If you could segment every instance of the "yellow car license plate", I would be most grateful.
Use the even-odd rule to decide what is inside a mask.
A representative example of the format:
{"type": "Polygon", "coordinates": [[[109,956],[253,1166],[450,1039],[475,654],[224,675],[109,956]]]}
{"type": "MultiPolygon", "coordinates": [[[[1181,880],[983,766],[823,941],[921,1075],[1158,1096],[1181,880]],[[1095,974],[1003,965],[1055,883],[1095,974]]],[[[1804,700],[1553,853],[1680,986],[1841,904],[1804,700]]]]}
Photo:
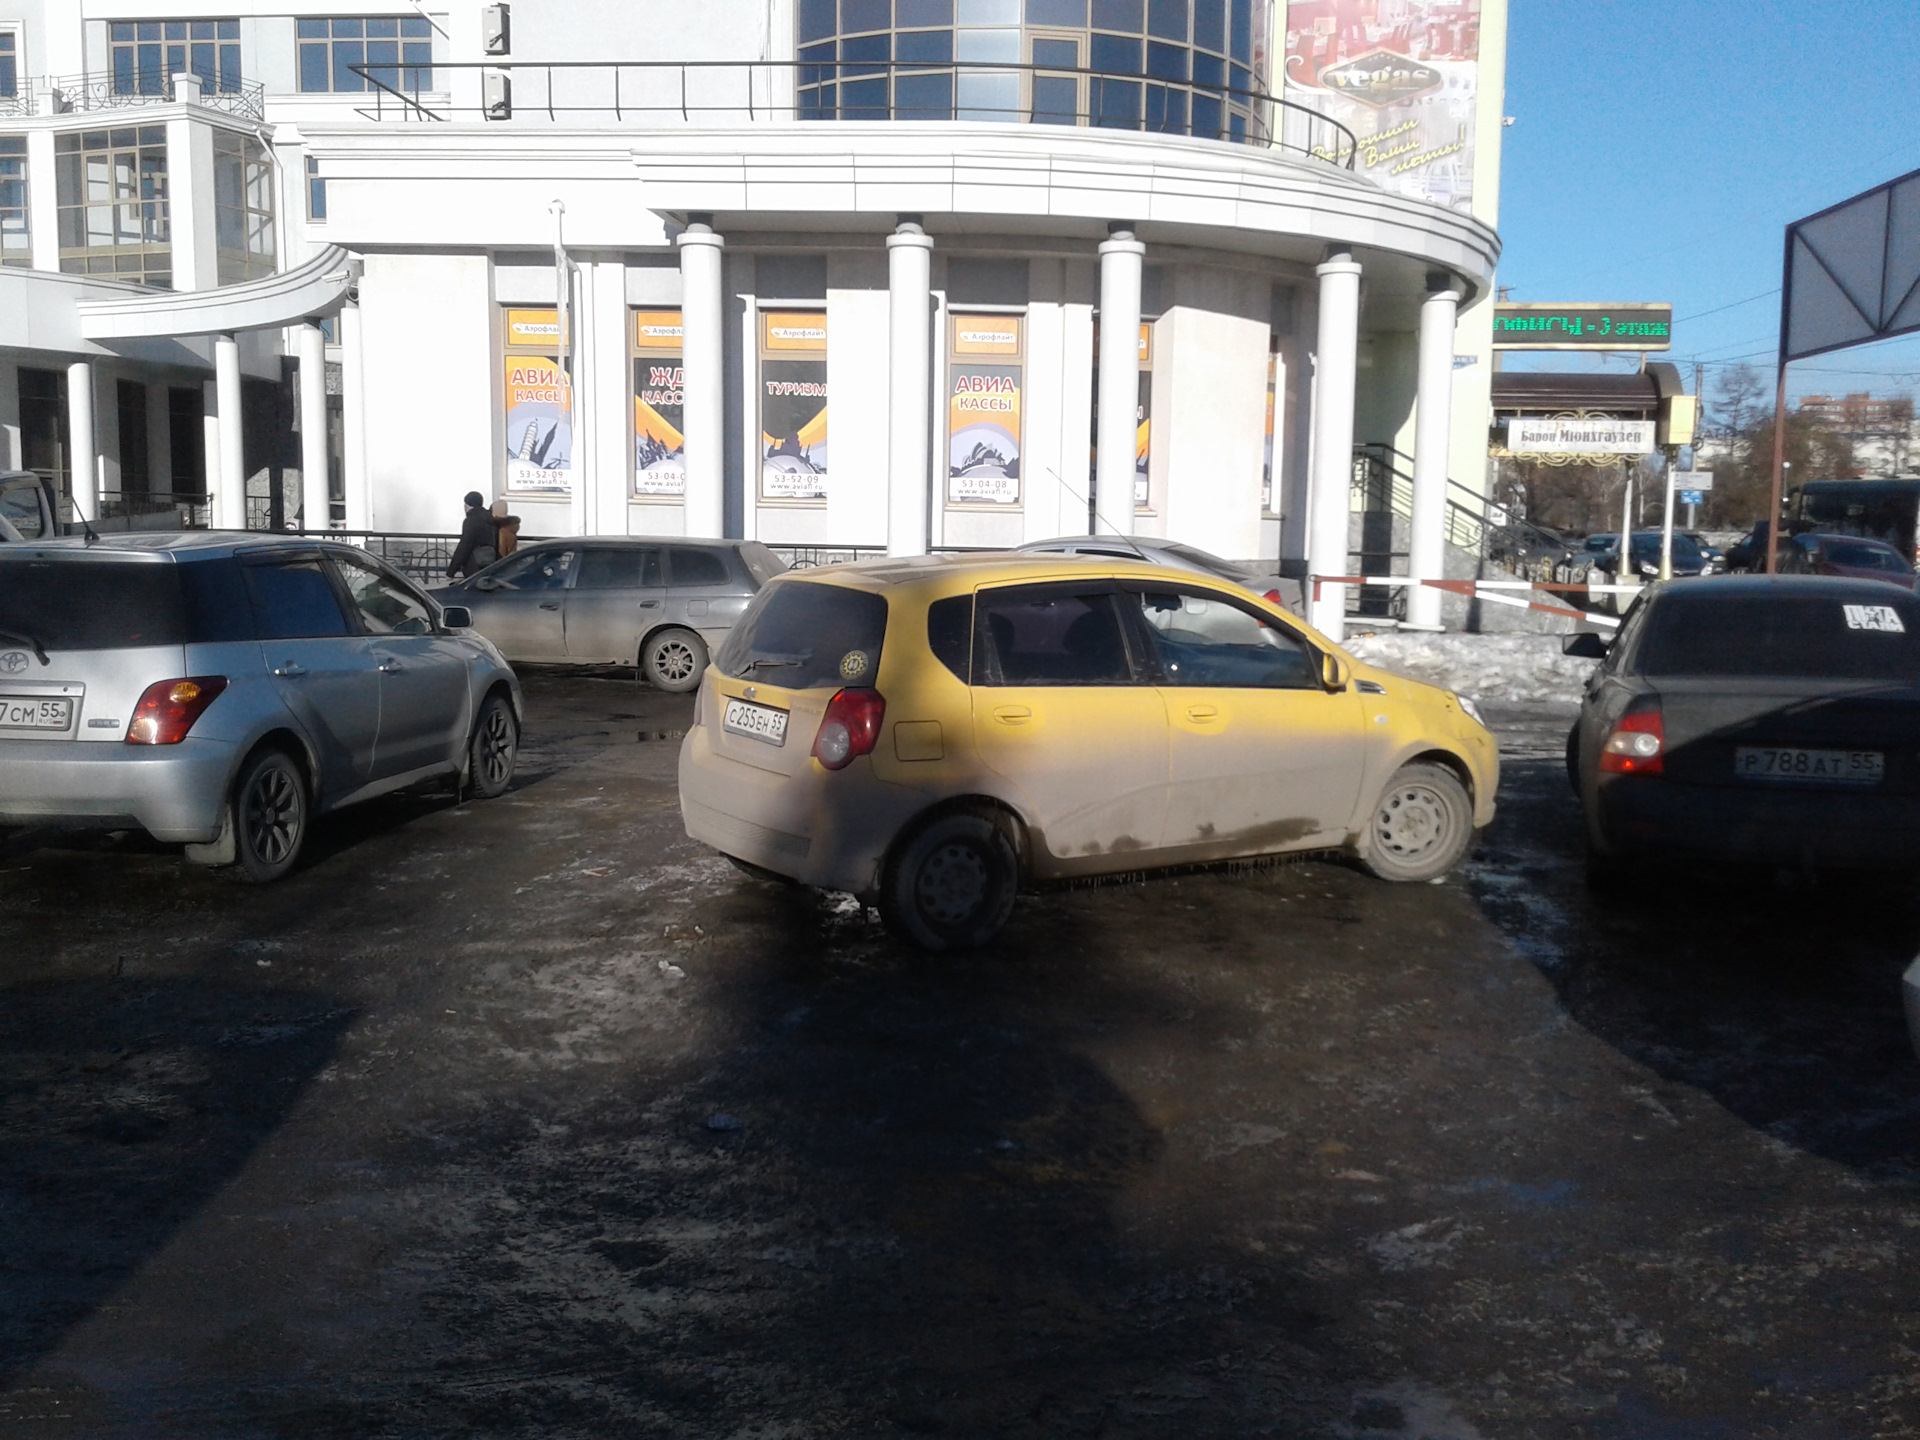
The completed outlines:
{"type": "Polygon", "coordinates": [[[723,727],[726,731],[777,746],[784,746],[789,715],[787,711],[728,698],[723,709],[723,727]]]}

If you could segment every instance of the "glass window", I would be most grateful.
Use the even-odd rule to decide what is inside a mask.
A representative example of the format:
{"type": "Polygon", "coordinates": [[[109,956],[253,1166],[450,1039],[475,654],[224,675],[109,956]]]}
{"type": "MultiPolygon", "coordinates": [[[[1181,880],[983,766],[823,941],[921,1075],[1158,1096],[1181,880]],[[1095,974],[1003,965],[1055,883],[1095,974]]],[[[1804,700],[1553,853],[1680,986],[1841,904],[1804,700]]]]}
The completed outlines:
{"type": "Polygon", "coordinates": [[[898,33],[895,39],[895,55],[898,62],[945,65],[954,59],[953,32],[948,29],[898,33]]]}
{"type": "Polygon", "coordinates": [[[1092,38],[1090,65],[1093,70],[1123,74],[1139,75],[1142,71],[1142,42],[1137,39],[1096,33],[1092,38]]]}
{"type": "Polygon", "coordinates": [[[989,30],[960,30],[957,37],[957,59],[967,62],[1019,63],[1021,32],[1017,29],[993,29],[989,30]]]}
{"type": "Polygon", "coordinates": [[[491,583],[487,588],[515,591],[536,591],[565,589],[575,564],[577,552],[569,549],[542,548],[530,550],[522,550],[486,572],[491,583]]]}
{"type": "Polygon", "coordinates": [[[367,560],[338,552],[331,553],[365,628],[372,634],[426,635],[434,632],[433,614],[427,603],[408,587],[367,560]]]}
{"type": "Polygon", "coordinates": [[[1188,0],[1149,0],[1148,21],[1148,33],[1161,39],[1185,43],[1189,37],[1188,20],[1188,0]]]}
{"type": "Polygon", "coordinates": [[[1679,587],[1653,601],[1631,667],[1648,676],[1752,676],[1912,682],[1920,677],[1920,603],[1889,586],[1868,582],[1877,593],[1872,604],[1862,604],[1857,593],[1818,597],[1718,596],[1710,584],[1679,587]]]}
{"type": "Polygon", "coordinates": [[[355,93],[383,87],[409,94],[432,88],[432,29],[425,17],[301,19],[297,29],[299,87],[302,93],[355,93]]]}
{"type": "Polygon", "coordinates": [[[1230,20],[1230,32],[1231,58],[1243,64],[1251,64],[1253,45],[1253,9],[1252,0],[1232,0],[1230,20]]]}
{"type": "Polygon", "coordinates": [[[594,547],[584,551],[575,585],[576,590],[625,590],[659,586],[663,585],[659,551],[652,548],[630,547],[594,547]]]}
{"type": "Polygon", "coordinates": [[[953,22],[953,0],[896,0],[896,25],[900,28],[923,26],[950,26],[953,22]]]}
{"type": "Polygon", "coordinates": [[[323,221],[327,218],[326,197],[326,181],[318,173],[318,161],[309,155],[305,163],[307,177],[308,213],[309,218],[316,221],[323,221]]]}
{"type": "Polygon", "coordinates": [[[1012,587],[978,593],[975,650],[981,662],[973,678],[976,684],[1015,686],[1120,685],[1134,683],[1135,676],[1123,638],[1115,595],[1109,590],[1056,585],[1012,587]]]}
{"type": "Polygon", "coordinates": [[[1097,29],[1120,31],[1141,32],[1144,27],[1143,0],[1092,0],[1092,24],[1097,29]]]}
{"type": "Polygon", "coordinates": [[[1021,0],[958,0],[957,24],[964,26],[1018,26],[1021,19],[1021,0]]]}
{"type": "MultiPolygon", "coordinates": [[[[837,23],[835,0],[799,0],[799,37],[802,43],[831,37],[836,33],[837,23]]],[[[324,24],[324,22],[301,21],[301,34],[305,38],[308,26],[324,24]]]]}
{"type": "Polygon", "coordinates": [[[343,637],[353,633],[342,610],[329,572],[317,558],[246,565],[245,573],[261,640],[343,637]]]}
{"type": "Polygon", "coordinates": [[[934,656],[963,682],[969,680],[973,617],[973,598],[970,594],[936,600],[929,606],[927,620],[929,644],[934,656]]]}
{"type": "Polygon", "coordinates": [[[890,29],[892,25],[891,0],[841,0],[840,28],[842,33],[890,29]]]}
{"type": "Polygon", "coordinates": [[[0,564],[0,629],[38,640],[46,650],[90,650],[182,644],[194,639],[175,566],[166,562],[34,559],[0,564]]]}
{"type": "Polygon", "coordinates": [[[1026,20],[1029,25],[1053,26],[1075,28],[1086,28],[1088,15],[1087,0],[1026,0],[1026,20]]]}
{"type": "Polygon", "coordinates": [[[1195,46],[1222,54],[1226,54],[1227,0],[1193,0],[1193,42],[1195,46]]]}
{"type": "Polygon", "coordinates": [[[672,583],[677,586],[728,584],[732,578],[723,558],[711,550],[686,546],[674,546],[668,551],[672,583]]]}
{"type": "Polygon", "coordinates": [[[56,190],[61,270],[70,273],[100,274],[160,288],[172,288],[167,150],[163,125],[61,133],[56,136],[56,190]]]}
{"type": "Polygon", "coordinates": [[[169,92],[172,74],[191,73],[200,79],[205,93],[237,93],[241,88],[240,39],[238,19],[190,21],[116,22],[109,29],[109,56],[112,93],[119,95],[163,96],[169,92]]]}
{"type": "Polygon", "coordinates": [[[30,229],[27,142],[25,136],[0,136],[0,265],[29,267],[32,261],[30,229]]]}
{"type": "Polygon", "coordinates": [[[1152,589],[1134,592],[1163,677],[1169,685],[1250,688],[1314,689],[1318,685],[1312,653],[1300,638],[1220,597],[1188,590],[1152,589]]]}
{"type": "Polygon", "coordinates": [[[254,135],[220,129],[213,131],[215,227],[217,258],[217,284],[226,285],[262,278],[275,272],[276,251],[272,166],[265,147],[254,135]]]}
{"type": "Polygon", "coordinates": [[[1004,121],[1016,119],[1020,112],[1020,75],[1016,72],[963,73],[958,77],[956,113],[961,120],[1004,121]]]}
{"type": "Polygon", "coordinates": [[[832,584],[804,581],[785,581],[760,592],[713,659],[721,673],[735,679],[761,679],[790,689],[841,688],[848,675],[877,677],[888,615],[886,599],[876,594],[832,584]]]}
{"type": "Polygon", "coordinates": [[[1131,129],[1139,128],[1141,113],[1141,86],[1139,82],[1095,79],[1090,82],[1090,123],[1100,127],[1131,129]]]}
{"type": "Polygon", "coordinates": [[[1188,78],[1188,62],[1189,52],[1186,47],[1157,42],[1149,42],[1147,46],[1147,74],[1156,79],[1184,81],[1188,78]]]}
{"type": "Polygon", "coordinates": [[[0,98],[15,98],[18,94],[18,32],[13,30],[0,30],[0,98]]]}

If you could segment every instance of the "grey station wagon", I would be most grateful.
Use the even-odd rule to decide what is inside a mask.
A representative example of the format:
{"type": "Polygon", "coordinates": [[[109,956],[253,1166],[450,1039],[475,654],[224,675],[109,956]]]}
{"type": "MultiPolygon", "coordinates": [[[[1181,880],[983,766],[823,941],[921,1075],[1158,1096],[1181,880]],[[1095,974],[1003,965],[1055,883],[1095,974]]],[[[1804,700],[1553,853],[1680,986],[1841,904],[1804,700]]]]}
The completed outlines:
{"type": "Polygon", "coordinates": [[[765,581],[789,568],[774,552],[756,542],[636,537],[554,540],[531,543],[476,574],[436,593],[471,610],[474,627],[494,642],[511,662],[562,662],[635,666],[655,687],[676,693],[697,689],[712,650],[718,646],[765,581]]]}
{"type": "Polygon", "coordinates": [[[186,843],[188,859],[254,882],[276,879],[296,863],[312,816],[437,776],[450,777],[484,799],[505,791],[515,771],[521,704],[518,681],[492,644],[460,627],[468,617],[454,606],[443,609],[383,564],[353,547],[301,539],[209,532],[0,545],[0,825],[143,829],[160,841],[186,843]]]}

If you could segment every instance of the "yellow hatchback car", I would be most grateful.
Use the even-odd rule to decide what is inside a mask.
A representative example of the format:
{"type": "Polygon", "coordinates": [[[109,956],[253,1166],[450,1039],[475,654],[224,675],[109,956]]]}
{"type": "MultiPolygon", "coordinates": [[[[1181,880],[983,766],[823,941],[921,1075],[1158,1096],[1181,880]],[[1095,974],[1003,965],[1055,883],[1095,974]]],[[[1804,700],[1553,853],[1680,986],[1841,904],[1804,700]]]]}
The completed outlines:
{"type": "Polygon", "coordinates": [[[678,766],[685,829],[751,873],[849,892],[879,907],[888,927],[932,951],[980,945],[1002,928],[1023,883],[1309,850],[1343,849],[1385,880],[1426,881],[1449,871],[1492,815],[1499,768],[1496,742],[1467,702],[1449,692],[1363,666],[1289,614],[1234,585],[1143,563],[1058,556],[1002,554],[876,561],[781,574],[763,588],[708,668],[678,766]]]}

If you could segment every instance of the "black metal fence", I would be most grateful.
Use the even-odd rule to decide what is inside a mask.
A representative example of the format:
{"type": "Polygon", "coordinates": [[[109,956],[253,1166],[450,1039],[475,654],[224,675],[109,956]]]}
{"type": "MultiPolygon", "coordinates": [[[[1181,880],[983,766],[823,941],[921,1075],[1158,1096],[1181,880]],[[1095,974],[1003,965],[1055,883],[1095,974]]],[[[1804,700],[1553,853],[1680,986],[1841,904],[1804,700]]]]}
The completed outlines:
{"type": "Polygon", "coordinates": [[[1351,129],[1316,110],[1261,90],[1148,76],[1143,73],[1005,62],[767,61],[552,62],[436,63],[435,84],[461,87],[439,95],[410,94],[383,81],[379,67],[351,67],[367,80],[372,102],[358,111],[365,118],[433,123],[458,119],[584,121],[611,116],[616,122],[671,123],[814,121],[991,121],[1144,132],[1276,148],[1353,170],[1358,143],[1351,129]]]}

